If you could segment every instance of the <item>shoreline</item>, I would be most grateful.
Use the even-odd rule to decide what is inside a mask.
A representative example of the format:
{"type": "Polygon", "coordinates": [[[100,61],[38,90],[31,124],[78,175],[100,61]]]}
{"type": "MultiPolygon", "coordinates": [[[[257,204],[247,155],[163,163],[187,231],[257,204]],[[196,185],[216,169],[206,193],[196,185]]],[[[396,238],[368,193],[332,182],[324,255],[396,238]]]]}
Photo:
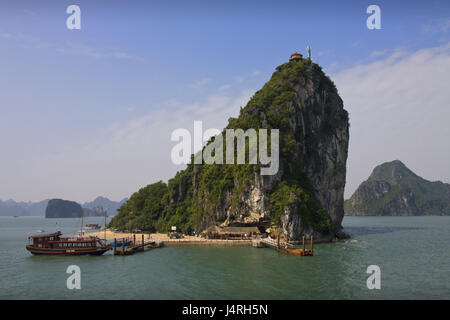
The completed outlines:
{"type": "MultiPolygon", "coordinates": [[[[142,236],[144,236],[144,241],[149,241],[149,240],[161,243],[166,247],[173,246],[252,246],[252,239],[238,239],[234,240],[220,239],[208,239],[197,236],[184,236],[184,238],[178,239],[170,239],[167,234],[155,233],[150,234],[144,233],[129,233],[121,232],[115,233],[107,228],[106,233],[106,240],[111,241],[127,238],[131,239],[135,236],[137,244],[141,242],[142,236]]],[[[95,236],[105,240],[105,230],[98,231],[85,232],[85,236],[95,236]]]]}

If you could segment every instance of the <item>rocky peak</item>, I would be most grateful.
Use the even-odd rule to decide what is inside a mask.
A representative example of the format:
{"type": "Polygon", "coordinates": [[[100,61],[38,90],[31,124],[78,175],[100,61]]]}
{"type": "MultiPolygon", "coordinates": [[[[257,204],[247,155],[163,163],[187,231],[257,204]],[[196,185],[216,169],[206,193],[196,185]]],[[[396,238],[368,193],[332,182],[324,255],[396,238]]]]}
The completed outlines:
{"type": "Polygon", "coordinates": [[[384,181],[389,182],[392,184],[398,184],[406,178],[420,178],[413,172],[405,166],[402,162],[398,160],[393,161],[384,163],[374,168],[372,173],[369,178],[369,180],[378,181],[384,181]]]}

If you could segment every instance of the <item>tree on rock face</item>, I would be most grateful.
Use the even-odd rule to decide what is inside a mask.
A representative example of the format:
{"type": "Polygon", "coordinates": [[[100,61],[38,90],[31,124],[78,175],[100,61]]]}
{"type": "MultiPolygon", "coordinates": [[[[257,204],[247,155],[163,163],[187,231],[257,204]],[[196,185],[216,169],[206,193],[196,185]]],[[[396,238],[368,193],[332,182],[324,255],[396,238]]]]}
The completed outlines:
{"type": "Polygon", "coordinates": [[[159,182],[149,185],[134,193],[126,203],[122,205],[119,210],[119,214],[113,218],[110,224],[112,226],[128,230],[139,229],[153,232],[157,230],[157,222],[164,214],[167,209],[167,186],[164,182],[160,181],[159,182]]]}

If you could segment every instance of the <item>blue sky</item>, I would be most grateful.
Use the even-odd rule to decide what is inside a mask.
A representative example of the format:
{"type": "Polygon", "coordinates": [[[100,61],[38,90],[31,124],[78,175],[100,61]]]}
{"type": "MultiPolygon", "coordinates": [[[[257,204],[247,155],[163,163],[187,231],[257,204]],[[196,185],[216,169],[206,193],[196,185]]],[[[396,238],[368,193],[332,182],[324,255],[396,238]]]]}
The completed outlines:
{"type": "MultiPolygon", "coordinates": [[[[441,138],[449,132],[433,124],[447,114],[449,94],[445,92],[436,93],[432,82],[427,92],[417,81],[396,92],[398,77],[410,70],[406,62],[427,64],[429,56],[441,58],[436,72],[449,70],[448,55],[450,4],[446,1],[140,1],[1,1],[0,6],[0,149],[3,155],[0,161],[0,174],[4,182],[0,188],[0,199],[33,200],[55,197],[84,201],[103,195],[116,199],[124,198],[144,185],[160,179],[166,180],[179,169],[170,163],[170,131],[180,126],[192,127],[193,120],[202,120],[219,128],[225,124],[227,116],[236,115],[241,105],[268,80],[276,66],[286,62],[290,53],[305,50],[306,45],[311,45],[313,58],[336,82],[351,116],[352,130],[349,160],[347,196],[369,175],[376,161],[389,161],[399,157],[425,178],[450,182],[449,153],[439,154],[439,149],[450,145],[441,138]],[[393,100],[410,92],[423,92],[413,101],[419,106],[410,112],[393,103],[390,115],[397,123],[408,114],[413,114],[403,132],[405,140],[386,141],[399,127],[385,127],[385,136],[377,136],[372,151],[381,157],[373,157],[364,148],[367,144],[357,137],[365,136],[363,130],[376,131],[380,115],[366,116],[377,109],[378,94],[372,98],[373,107],[356,105],[375,92],[376,84],[352,90],[371,77],[360,78],[362,71],[383,61],[374,81],[386,79],[393,100]],[[416,133],[413,124],[425,117],[417,111],[422,100],[426,102],[436,94],[440,96],[430,107],[435,116],[424,129],[437,140],[435,149],[418,149],[418,154],[435,152],[424,160],[409,149],[397,152],[416,133]],[[66,8],[72,4],[80,5],[82,30],[68,30],[66,8]],[[381,30],[368,30],[366,9],[372,3],[381,7],[381,30]]],[[[445,73],[435,80],[431,72],[429,81],[448,81],[445,73]]],[[[383,101],[383,107],[388,108],[392,101],[383,101]]],[[[425,140],[423,148],[431,148],[425,140]]]]}

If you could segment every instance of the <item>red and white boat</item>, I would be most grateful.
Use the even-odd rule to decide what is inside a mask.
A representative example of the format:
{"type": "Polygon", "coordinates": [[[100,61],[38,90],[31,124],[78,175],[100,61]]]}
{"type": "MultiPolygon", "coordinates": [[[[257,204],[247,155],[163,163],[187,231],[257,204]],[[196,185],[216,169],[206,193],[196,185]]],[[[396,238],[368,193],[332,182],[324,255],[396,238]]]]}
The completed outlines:
{"type": "Polygon", "coordinates": [[[29,237],[29,243],[25,248],[33,254],[40,255],[101,255],[112,248],[111,246],[97,237],[90,236],[86,237],[77,236],[75,237],[62,237],[60,230],[56,233],[35,235],[29,237]]]}

